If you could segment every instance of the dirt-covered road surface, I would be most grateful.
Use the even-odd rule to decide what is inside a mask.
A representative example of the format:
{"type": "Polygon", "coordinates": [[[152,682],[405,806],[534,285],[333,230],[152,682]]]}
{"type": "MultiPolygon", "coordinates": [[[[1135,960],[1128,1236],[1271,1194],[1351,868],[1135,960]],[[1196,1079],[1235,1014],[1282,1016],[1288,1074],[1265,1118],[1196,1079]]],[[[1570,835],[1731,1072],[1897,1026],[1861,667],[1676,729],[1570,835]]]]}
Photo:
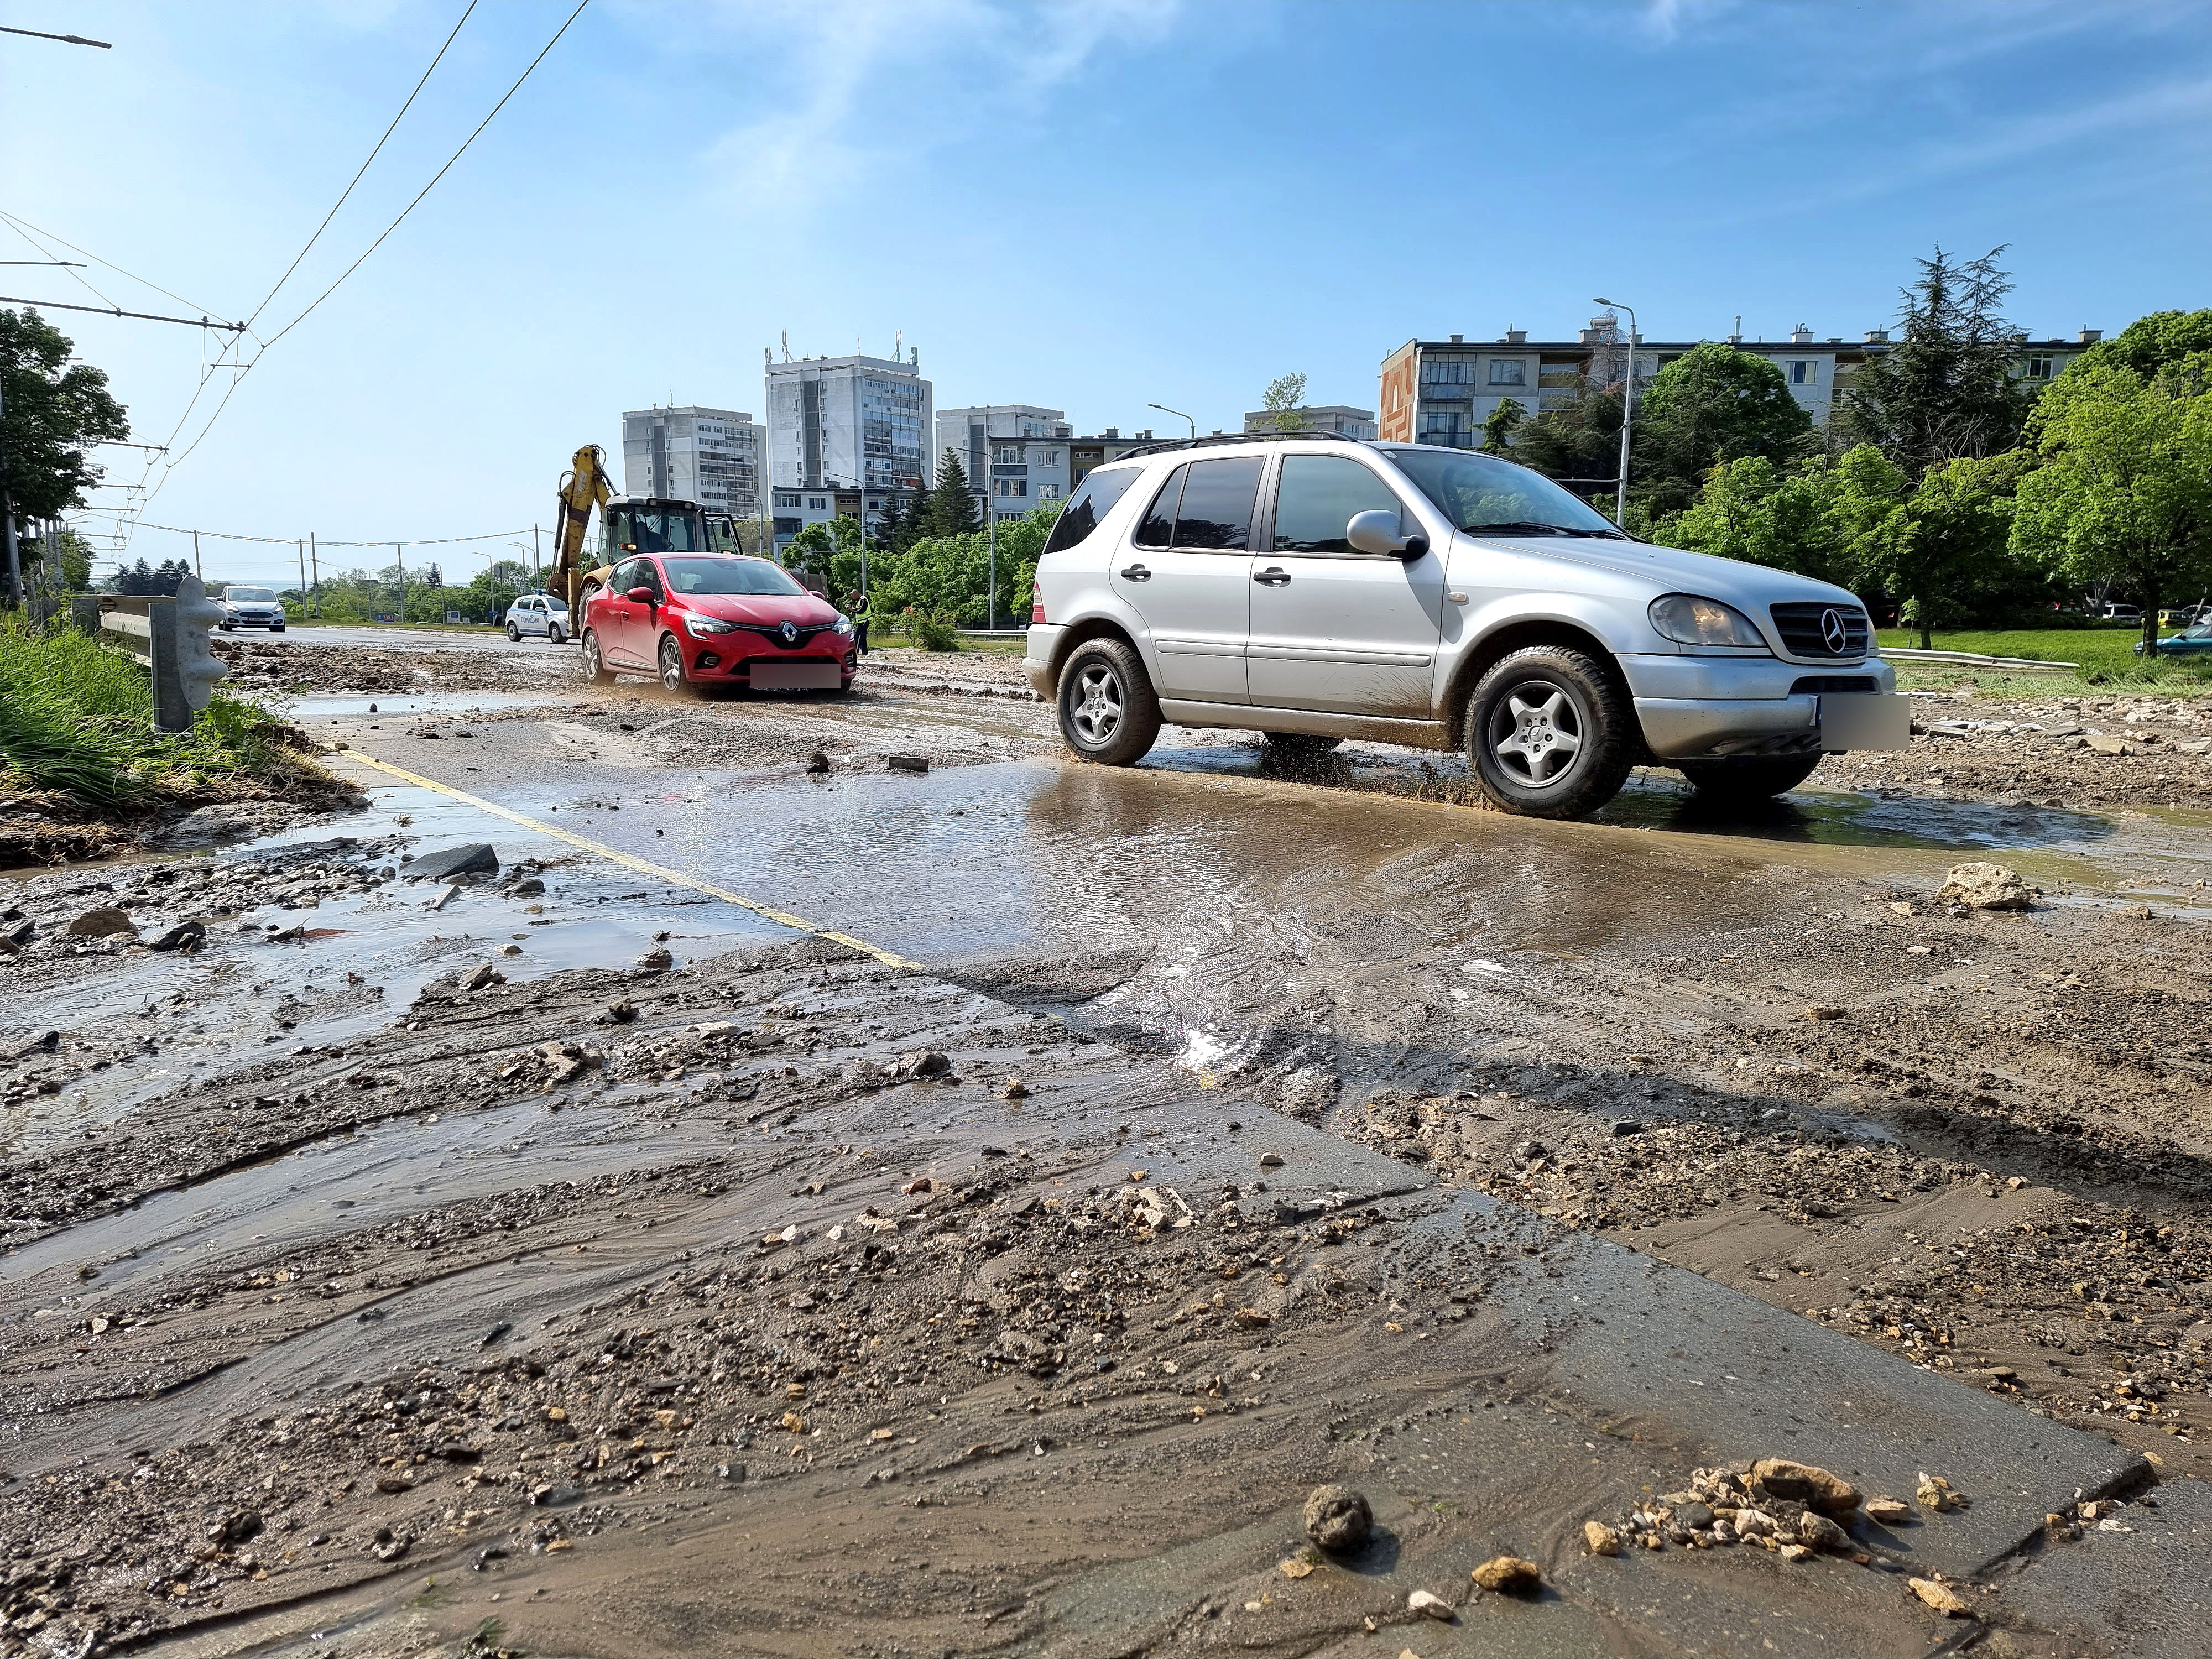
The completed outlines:
{"type": "Polygon", "coordinates": [[[2212,1296],[2206,758],[2191,705],[2083,696],[2021,704],[1929,696],[1908,755],[1827,763],[1804,792],[1753,816],[1714,817],[1654,770],[1591,824],[1544,824],[1474,810],[1449,758],[1356,747],[1294,775],[1239,738],[1175,732],[1132,771],[1073,764],[1007,656],[878,654],[853,696],[695,701],[574,681],[573,653],[362,645],[246,639],[234,664],[320,741],[367,807],[210,846],[206,825],[142,862],[18,873],[0,892],[0,1652],[381,1655],[1503,1654],[2182,1655],[2208,1651],[2207,1305],[2212,1296]],[[1318,1548],[1300,1506],[1330,1482],[1364,1494],[1374,1531],[1357,1549],[1318,1548]],[[2039,896],[1996,910],[1938,896],[1960,863],[2000,864],[2039,896]]]}

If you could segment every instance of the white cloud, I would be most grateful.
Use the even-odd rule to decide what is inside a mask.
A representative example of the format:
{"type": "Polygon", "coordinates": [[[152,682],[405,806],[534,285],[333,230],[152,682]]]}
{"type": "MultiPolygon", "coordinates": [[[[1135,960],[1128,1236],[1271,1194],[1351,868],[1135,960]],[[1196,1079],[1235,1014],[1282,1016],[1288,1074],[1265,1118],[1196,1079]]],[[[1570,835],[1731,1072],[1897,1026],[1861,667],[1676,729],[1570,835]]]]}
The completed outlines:
{"type": "Polygon", "coordinates": [[[988,0],[910,0],[895,5],[864,0],[780,0],[721,8],[715,20],[734,46],[754,60],[770,110],[716,138],[708,154],[714,172],[744,182],[725,194],[734,206],[799,210],[852,184],[886,155],[914,155],[961,138],[1011,142],[1006,118],[1033,114],[1054,90],[1079,77],[1094,60],[1110,52],[1152,45],[1174,30],[1183,13],[1181,0],[1090,0],[1083,5],[1032,5],[988,0]]]}

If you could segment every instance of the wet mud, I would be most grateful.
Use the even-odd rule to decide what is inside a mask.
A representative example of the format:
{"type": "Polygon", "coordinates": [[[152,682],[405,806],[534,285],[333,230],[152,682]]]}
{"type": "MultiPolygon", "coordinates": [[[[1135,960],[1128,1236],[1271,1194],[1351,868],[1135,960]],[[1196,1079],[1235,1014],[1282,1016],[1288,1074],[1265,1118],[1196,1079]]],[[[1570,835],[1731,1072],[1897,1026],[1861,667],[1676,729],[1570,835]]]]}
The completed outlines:
{"type": "Polygon", "coordinates": [[[326,693],[315,730],[535,819],[800,914],[927,966],[897,969],[332,757],[369,806],[257,844],[13,881],[4,896],[34,927],[0,1031],[0,1437],[6,1651],[397,1654],[1348,1651],[1893,1653],[2185,1652],[2197,1595],[2160,1563],[2197,1535],[2212,1247],[2205,1178],[2203,827],[2195,814],[1809,791],[1756,818],[1716,819],[1656,775],[1590,825],[1534,824],[1437,803],[1416,757],[1358,750],[1322,773],[1287,774],[1241,741],[1169,745],[1133,773],[1052,759],[1045,710],[940,681],[844,708],[795,699],[686,707],[627,684],[558,706],[326,693]],[[1581,1534],[1717,1463],[1781,1452],[1906,1493],[1931,1456],[1974,1502],[1797,1567],[1746,1549],[1587,1553],[1581,1534]],[[1304,1555],[1297,1504],[1321,1480],[1359,1485],[1381,1524],[1367,1553],[1341,1563],[1304,1555]],[[1987,856],[2019,868],[2045,895],[2029,913],[1957,913],[1930,897],[1951,863],[1987,856]],[[501,872],[453,889],[404,879],[408,856],[482,839],[501,872]],[[1503,1552],[1540,1564],[1538,1597],[1474,1596],[1468,1569],[1503,1552]],[[2048,1528],[2045,1511],[2111,1493],[2121,1529],[2048,1528]],[[1948,1621],[1905,1588],[1930,1572],[1959,1585],[1975,1617],[1948,1621]],[[2134,1581],[2165,1611],[2135,1635],[2105,1589],[2134,1581]],[[70,935],[71,917],[117,906],[137,937],[70,935]],[[1449,1625],[1408,1610],[1416,1588],[1459,1606],[1449,1625]],[[896,744],[932,755],[925,776],[884,770],[896,744]],[[192,921],[205,936],[183,953],[149,945],[192,921]]]}

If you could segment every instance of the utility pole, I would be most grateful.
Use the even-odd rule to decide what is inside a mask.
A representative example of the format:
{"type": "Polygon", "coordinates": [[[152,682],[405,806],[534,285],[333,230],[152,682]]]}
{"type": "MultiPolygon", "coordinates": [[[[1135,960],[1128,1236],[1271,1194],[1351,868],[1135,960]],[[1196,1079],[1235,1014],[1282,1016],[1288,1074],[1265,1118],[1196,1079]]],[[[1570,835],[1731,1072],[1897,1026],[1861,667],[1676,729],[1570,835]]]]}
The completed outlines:
{"type": "MultiPolygon", "coordinates": [[[[1637,322],[1634,308],[1621,303],[1617,307],[1628,313],[1629,326],[1623,390],[1624,404],[1616,500],[1615,524],[1625,533],[1625,515],[1629,475],[1635,369],[1637,322]]],[[[1618,303],[1600,297],[1594,302],[1612,307],[1618,303]]]]}
{"type": "Polygon", "coordinates": [[[306,555],[304,541],[295,538],[295,548],[299,559],[302,609],[306,609],[308,597],[306,555]]]}
{"type": "Polygon", "coordinates": [[[199,533],[196,528],[192,532],[195,556],[194,562],[195,575],[204,582],[204,579],[202,567],[199,533]]]}
{"type": "Polygon", "coordinates": [[[395,556],[398,565],[400,595],[398,620],[404,625],[407,620],[407,590],[404,561],[404,546],[395,542],[395,556]]]}
{"type": "Polygon", "coordinates": [[[988,571],[987,593],[987,615],[986,628],[988,632],[995,626],[995,527],[996,517],[990,497],[987,495],[985,503],[988,554],[988,571]]]}
{"type": "Polygon", "coordinates": [[[21,564],[12,492],[0,497],[0,514],[4,514],[9,602],[13,608],[20,609],[23,602],[21,564]]]}
{"type": "Polygon", "coordinates": [[[532,581],[538,583],[542,569],[542,545],[538,525],[532,524],[532,581]]]}
{"type": "Polygon", "coordinates": [[[313,586],[311,591],[313,600],[313,615],[319,617],[319,557],[314,532],[311,532],[308,538],[310,565],[313,574],[313,586]]]}

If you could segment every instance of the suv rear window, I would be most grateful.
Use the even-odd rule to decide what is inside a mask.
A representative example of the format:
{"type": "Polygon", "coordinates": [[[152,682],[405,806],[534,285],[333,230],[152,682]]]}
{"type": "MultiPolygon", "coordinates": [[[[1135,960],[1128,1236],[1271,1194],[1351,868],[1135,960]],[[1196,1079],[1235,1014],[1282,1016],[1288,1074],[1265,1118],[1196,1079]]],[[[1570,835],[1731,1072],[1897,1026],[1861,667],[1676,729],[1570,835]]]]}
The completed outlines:
{"type": "Polygon", "coordinates": [[[1077,545],[1089,537],[1141,472],[1137,467],[1095,470],[1087,475],[1055,522],[1042,552],[1048,554],[1077,545]]]}

